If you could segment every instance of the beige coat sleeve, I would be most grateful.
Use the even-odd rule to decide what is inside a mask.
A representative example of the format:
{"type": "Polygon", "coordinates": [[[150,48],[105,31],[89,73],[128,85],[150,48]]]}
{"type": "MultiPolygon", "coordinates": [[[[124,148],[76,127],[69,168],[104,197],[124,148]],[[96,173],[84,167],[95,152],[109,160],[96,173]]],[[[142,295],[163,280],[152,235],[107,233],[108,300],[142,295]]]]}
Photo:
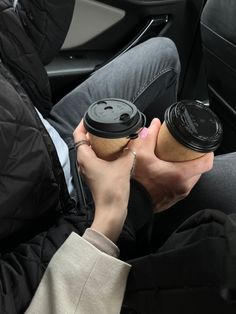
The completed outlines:
{"type": "Polygon", "coordinates": [[[128,275],[130,269],[130,265],[102,252],[87,241],[76,234],[72,233],[62,246],[56,253],[49,264],[40,284],[26,314],[89,314],[118,314],[120,311],[128,275]]]}

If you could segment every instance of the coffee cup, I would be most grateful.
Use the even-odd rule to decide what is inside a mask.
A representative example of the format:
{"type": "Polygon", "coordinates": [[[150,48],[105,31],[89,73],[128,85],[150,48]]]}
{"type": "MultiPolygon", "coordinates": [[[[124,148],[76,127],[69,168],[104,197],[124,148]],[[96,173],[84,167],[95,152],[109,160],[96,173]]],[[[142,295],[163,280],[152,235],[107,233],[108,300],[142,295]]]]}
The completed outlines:
{"type": "Polygon", "coordinates": [[[222,140],[222,126],[220,120],[216,115],[209,107],[198,101],[190,100],[184,100],[170,106],[165,112],[164,121],[158,135],[155,153],[161,159],[165,161],[186,161],[198,158],[209,152],[215,151],[219,146],[222,140]]]}
{"type": "Polygon", "coordinates": [[[97,101],[90,106],[84,116],[84,128],[88,131],[88,135],[91,146],[99,158],[110,161],[117,159],[120,155],[122,151],[131,139],[135,139],[138,135],[139,131],[145,126],[146,120],[144,114],[140,112],[134,104],[126,100],[114,98],[108,98],[97,101]]]}

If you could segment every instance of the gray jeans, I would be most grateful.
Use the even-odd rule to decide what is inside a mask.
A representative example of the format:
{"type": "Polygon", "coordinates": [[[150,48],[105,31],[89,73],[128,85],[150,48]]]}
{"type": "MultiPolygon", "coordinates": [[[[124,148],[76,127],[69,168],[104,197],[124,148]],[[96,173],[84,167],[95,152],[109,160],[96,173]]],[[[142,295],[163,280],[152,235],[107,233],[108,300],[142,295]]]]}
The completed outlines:
{"type": "MultiPolygon", "coordinates": [[[[163,115],[166,108],[171,104],[176,101],[177,95],[178,80],[180,71],[180,65],[177,51],[175,46],[172,41],[166,38],[155,38],[147,41],[125,53],[91,75],[88,79],[60,101],[53,109],[51,113],[50,121],[66,141],[71,141],[73,131],[80,121],[88,107],[93,102],[103,98],[113,97],[126,99],[136,104],[139,109],[147,114],[149,120],[155,116],[163,120],[163,115]]],[[[158,225],[157,232],[154,236],[156,238],[164,239],[182,222],[192,214],[197,211],[206,208],[210,208],[219,209],[226,212],[236,212],[236,153],[216,157],[213,170],[202,176],[199,182],[193,190],[189,197],[171,209],[155,217],[156,224],[158,225]]]]}
{"type": "Polygon", "coordinates": [[[51,114],[50,121],[63,137],[65,139],[72,136],[73,131],[80,121],[89,105],[98,100],[109,97],[126,99],[134,103],[140,110],[162,118],[166,107],[176,101],[178,80],[180,69],[180,65],[177,51],[173,42],[166,38],[155,38],[147,41],[135,47],[106,65],[97,71],[84,82],[66,96],[52,109],[51,114]]]}

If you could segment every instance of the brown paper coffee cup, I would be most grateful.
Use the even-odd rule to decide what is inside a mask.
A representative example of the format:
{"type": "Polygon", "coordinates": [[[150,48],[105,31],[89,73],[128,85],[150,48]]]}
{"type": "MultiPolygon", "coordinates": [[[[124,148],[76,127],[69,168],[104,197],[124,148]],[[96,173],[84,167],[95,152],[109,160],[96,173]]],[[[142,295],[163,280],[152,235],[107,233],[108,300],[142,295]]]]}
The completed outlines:
{"type": "Polygon", "coordinates": [[[120,155],[127,144],[128,144],[129,140],[128,138],[122,138],[114,139],[102,138],[89,133],[89,140],[92,148],[98,157],[105,160],[110,161],[117,159],[120,155]]]}
{"type": "Polygon", "coordinates": [[[136,106],[127,100],[112,98],[108,98],[106,99],[100,100],[92,104],[88,109],[84,116],[84,124],[85,128],[88,132],[90,144],[98,157],[105,160],[114,160],[119,157],[122,151],[129,141],[137,137],[139,130],[143,128],[145,125],[146,120],[144,115],[138,110],[136,106]]]}
{"type": "Polygon", "coordinates": [[[165,120],[159,132],[155,151],[156,155],[161,159],[165,161],[186,161],[198,158],[209,152],[215,151],[220,145],[222,138],[222,127],[219,119],[211,109],[198,101],[184,100],[174,104],[168,108],[165,113],[165,120]]]}
{"type": "Polygon", "coordinates": [[[157,142],[155,153],[161,160],[168,161],[186,161],[195,159],[200,157],[204,155],[205,153],[198,152],[190,149],[186,147],[180,143],[172,136],[167,127],[165,122],[164,122],[161,127],[158,137],[157,142]]]}

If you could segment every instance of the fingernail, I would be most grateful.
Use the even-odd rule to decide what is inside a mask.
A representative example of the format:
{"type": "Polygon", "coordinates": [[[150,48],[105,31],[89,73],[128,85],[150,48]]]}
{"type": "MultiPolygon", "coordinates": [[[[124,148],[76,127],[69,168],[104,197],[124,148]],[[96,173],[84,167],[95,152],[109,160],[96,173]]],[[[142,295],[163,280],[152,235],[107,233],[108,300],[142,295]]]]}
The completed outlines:
{"type": "Polygon", "coordinates": [[[145,139],[148,133],[148,128],[144,127],[140,133],[139,132],[139,136],[141,139],[145,139]]]}
{"type": "Polygon", "coordinates": [[[151,125],[157,123],[157,122],[159,119],[158,118],[154,118],[151,122],[151,125]]]}

